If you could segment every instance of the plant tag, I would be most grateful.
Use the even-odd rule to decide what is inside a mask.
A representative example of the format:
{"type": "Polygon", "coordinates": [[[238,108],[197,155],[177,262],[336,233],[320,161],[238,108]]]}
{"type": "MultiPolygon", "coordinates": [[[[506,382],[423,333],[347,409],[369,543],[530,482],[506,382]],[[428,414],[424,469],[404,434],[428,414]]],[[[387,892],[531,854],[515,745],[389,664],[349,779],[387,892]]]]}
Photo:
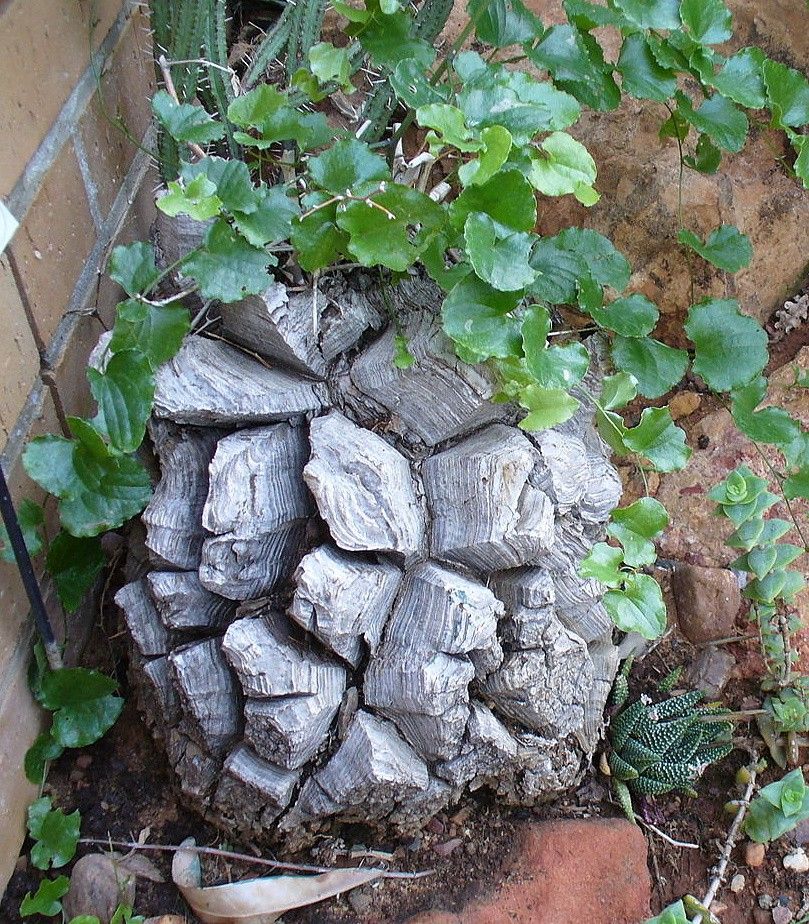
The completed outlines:
{"type": "Polygon", "coordinates": [[[1,200],[0,203],[0,253],[1,255],[17,230],[19,223],[1,200]]]}

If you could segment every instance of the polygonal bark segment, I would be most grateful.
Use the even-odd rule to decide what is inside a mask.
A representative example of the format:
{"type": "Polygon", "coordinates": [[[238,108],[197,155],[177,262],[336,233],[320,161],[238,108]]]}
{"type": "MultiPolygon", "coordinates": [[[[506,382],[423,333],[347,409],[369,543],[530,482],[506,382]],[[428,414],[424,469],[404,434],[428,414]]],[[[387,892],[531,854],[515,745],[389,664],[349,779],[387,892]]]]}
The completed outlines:
{"type": "Polygon", "coordinates": [[[493,375],[484,367],[465,364],[458,359],[450,342],[437,325],[432,313],[414,313],[405,322],[403,334],[415,362],[407,369],[398,369],[394,363],[397,331],[391,327],[353,362],[350,374],[351,383],[367,401],[391,414],[391,425],[402,435],[415,438],[430,447],[488,423],[506,418],[509,412],[503,406],[492,404],[489,400],[497,390],[493,375]]]}
{"type": "Polygon", "coordinates": [[[151,419],[149,431],[160,462],[161,478],[142,517],[147,529],[146,544],[156,564],[183,569],[195,569],[199,566],[205,533],[201,521],[202,511],[208,493],[209,481],[208,467],[215,451],[218,439],[223,433],[217,430],[180,427],[166,421],[151,419]]]}
{"type": "Polygon", "coordinates": [[[123,586],[115,595],[115,601],[123,613],[133,639],[144,657],[154,657],[167,654],[168,648],[168,634],[152,599],[145,578],[123,586]]]}
{"type": "Polygon", "coordinates": [[[366,703],[395,722],[400,731],[422,756],[429,760],[450,759],[458,753],[469,713],[469,684],[476,675],[481,678],[501,664],[502,652],[496,634],[498,616],[502,613],[503,606],[485,586],[430,562],[415,567],[408,575],[387,627],[380,653],[371,660],[365,675],[364,693],[366,703]]]}
{"type": "Polygon", "coordinates": [[[259,830],[276,820],[290,802],[301,774],[283,769],[263,759],[242,742],[229,754],[223,766],[223,773],[214,797],[216,806],[239,827],[259,830]]]}
{"type": "Polygon", "coordinates": [[[271,613],[264,617],[239,619],[228,628],[222,643],[223,651],[238,675],[248,700],[245,709],[247,723],[246,737],[261,757],[290,770],[298,769],[312,757],[323,743],[331,724],[337,713],[345,689],[346,675],[344,668],[309,651],[291,637],[280,614],[271,613]]]}
{"type": "Polygon", "coordinates": [[[312,421],[310,438],[312,450],[311,458],[304,470],[304,479],[315,497],[321,517],[325,520],[337,545],[348,551],[387,551],[411,556],[424,546],[426,525],[423,505],[407,460],[379,436],[354,424],[339,412],[332,412],[312,421]]]}
{"type": "Polygon", "coordinates": [[[578,508],[579,516],[588,524],[602,524],[608,519],[610,514],[620,501],[623,489],[619,475],[609,460],[609,451],[604,442],[592,427],[583,434],[583,441],[586,448],[590,477],[578,508]]]}
{"type": "Polygon", "coordinates": [[[401,804],[428,788],[429,776],[427,766],[397,733],[392,725],[364,711],[359,711],[354,717],[345,739],[327,765],[305,784],[298,800],[290,814],[281,825],[288,831],[303,820],[339,813],[346,819],[360,821],[383,818],[401,804]]]}
{"type": "Polygon", "coordinates": [[[319,377],[326,375],[329,362],[341,353],[353,347],[368,328],[379,329],[386,321],[386,311],[352,289],[341,278],[332,276],[320,281],[317,291],[291,292],[279,283],[274,283],[262,294],[220,306],[224,332],[229,339],[258,354],[319,377]]]}
{"type": "Polygon", "coordinates": [[[222,650],[239,677],[246,696],[262,698],[303,695],[318,696],[324,695],[339,702],[345,685],[346,670],[337,663],[321,657],[292,638],[285,624],[285,617],[269,610],[265,616],[241,618],[230,625],[222,641],[222,650]],[[339,696],[332,695],[339,688],[339,696]]]}
{"type": "Polygon", "coordinates": [[[230,598],[245,599],[269,593],[279,580],[285,578],[296,564],[311,504],[302,476],[308,450],[303,428],[282,423],[272,426],[240,431],[220,441],[210,467],[210,486],[203,513],[203,526],[215,535],[204,542],[200,575],[204,587],[230,598]]]}
{"type": "Polygon", "coordinates": [[[318,347],[317,335],[313,327],[312,299],[290,297],[286,287],[278,283],[272,283],[269,288],[259,295],[252,295],[240,301],[221,305],[219,309],[225,334],[228,339],[270,359],[279,360],[290,367],[322,377],[326,371],[325,361],[318,347]]]}
{"type": "Polygon", "coordinates": [[[587,491],[592,476],[586,449],[584,442],[573,435],[560,433],[553,430],[546,430],[530,436],[532,440],[540,450],[546,473],[540,484],[554,503],[558,514],[566,512],[579,502],[587,491]]]}
{"type": "Polygon", "coordinates": [[[340,705],[342,690],[336,683],[333,689],[322,690],[318,695],[276,698],[264,700],[250,699],[245,703],[245,737],[259,755],[287,769],[298,769],[308,762],[326,742],[329,729],[340,705]]]}
{"type": "Polygon", "coordinates": [[[158,709],[159,715],[152,715],[152,720],[164,722],[164,727],[170,727],[177,724],[181,718],[181,710],[180,703],[176,688],[173,684],[167,657],[159,657],[144,663],[142,670],[152,684],[158,709]]]}
{"type": "Polygon", "coordinates": [[[198,336],[189,336],[175,357],[159,368],[155,375],[155,415],[180,423],[216,426],[274,422],[318,411],[322,408],[326,399],[325,389],[320,385],[276,368],[268,368],[234,347],[222,342],[198,336]]]}
{"type": "Polygon", "coordinates": [[[439,765],[436,772],[455,786],[473,784],[473,788],[513,776],[518,766],[519,744],[508,730],[484,704],[473,701],[461,754],[452,760],[439,765]]]}
{"type": "Polygon", "coordinates": [[[282,423],[272,426],[242,430],[220,440],[210,466],[210,485],[202,519],[204,528],[214,534],[231,533],[242,538],[262,536],[295,520],[306,518],[311,512],[311,502],[302,479],[303,471],[308,455],[308,445],[303,428],[282,423]]]}
{"type": "Polygon", "coordinates": [[[393,720],[400,731],[424,758],[429,760],[448,759],[457,754],[467,721],[469,697],[468,686],[476,674],[469,658],[452,656],[441,653],[416,652],[412,649],[384,651],[371,661],[365,676],[364,692],[366,703],[382,715],[393,720]]]}
{"type": "Polygon", "coordinates": [[[299,520],[264,535],[244,538],[229,533],[206,539],[199,571],[200,579],[203,586],[215,593],[233,600],[246,600],[267,595],[275,589],[278,584],[290,575],[300,558],[303,549],[307,521],[299,520]]]}
{"type": "Polygon", "coordinates": [[[543,467],[541,457],[529,440],[516,430],[502,425],[494,425],[427,459],[421,469],[432,519],[431,550],[435,557],[455,561],[477,570],[488,571],[512,568],[528,563],[547,550],[554,541],[554,517],[553,506],[545,493],[535,485],[543,467]]]}
{"type": "Polygon", "coordinates": [[[402,572],[387,562],[371,563],[339,551],[330,546],[321,546],[303,558],[295,574],[296,591],[289,612],[291,618],[355,667],[359,664],[365,644],[372,655],[377,650],[385,623],[402,580],[402,572]]]}
{"type": "Polygon", "coordinates": [[[189,730],[199,745],[215,754],[222,754],[236,736],[241,723],[242,710],[234,679],[224,659],[218,638],[190,644],[174,650],[169,656],[169,662],[178,686],[185,716],[190,720],[189,730]]]}
{"type": "Polygon", "coordinates": [[[503,605],[485,585],[431,561],[416,566],[409,571],[385,633],[384,650],[398,649],[431,650],[457,655],[488,649],[496,640],[497,620],[503,611],[503,605]]]}
{"type": "Polygon", "coordinates": [[[584,721],[584,706],[593,683],[593,666],[583,641],[566,630],[548,609],[526,611],[537,620],[545,619],[541,632],[535,628],[535,637],[541,638],[541,644],[531,649],[517,650],[507,653],[501,667],[490,675],[481,685],[481,691],[497,712],[520,723],[531,730],[561,738],[582,726],[584,721]]]}
{"type": "Polygon", "coordinates": [[[213,630],[226,624],[235,611],[235,603],[213,593],[202,586],[197,572],[164,572],[154,571],[147,576],[150,592],[163,624],[170,630],[213,630]]]}

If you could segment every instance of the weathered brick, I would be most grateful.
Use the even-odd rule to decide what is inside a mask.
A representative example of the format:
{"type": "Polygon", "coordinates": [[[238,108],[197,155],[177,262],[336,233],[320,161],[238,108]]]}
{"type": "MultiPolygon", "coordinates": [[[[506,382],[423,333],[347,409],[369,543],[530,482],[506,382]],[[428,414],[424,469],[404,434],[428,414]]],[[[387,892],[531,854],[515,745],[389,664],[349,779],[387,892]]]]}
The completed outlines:
{"type": "Polygon", "coordinates": [[[80,123],[80,132],[91,176],[96,188],[102,219],[107,216],[137,149],[132,140],[141,141],[151,119],[150,98],[156,86],[150,36],[147,32],[148,20],[142,12],[133,15],[100,81],[100,85],[80,123]]]}
{"type": "Polygon", "coordinates": [[[6,257],[0,257],[0,327],[4,332],[5,347],[0,355],[0,442],[5,440],[14,424],[36,379],[39,368],[39,356],[34,338],[26,317],[20,296],[6,257]]]}
{"type": "Polygon", "coordinates": [[[13,143],[0,144],[0,196],[9,193],[56,118],[79,78],[88,66],[91,52],[102,42],[123,5],[122,0],[13,0],[0,4],[0,85],[4,86],[0,100],[0,120],[6,139],[13,138],[13,143]]]}
{"type": "Polygon", "coordinates": [[[78,164],[71,145],[65,145],[48,174],[27,216],[11,242],[10,249],[16,259],[24,289],[29,301],[38,335],[45,345],[49,343],[67,306],[74,287],[94,243],[95,233],[78,164]]]}

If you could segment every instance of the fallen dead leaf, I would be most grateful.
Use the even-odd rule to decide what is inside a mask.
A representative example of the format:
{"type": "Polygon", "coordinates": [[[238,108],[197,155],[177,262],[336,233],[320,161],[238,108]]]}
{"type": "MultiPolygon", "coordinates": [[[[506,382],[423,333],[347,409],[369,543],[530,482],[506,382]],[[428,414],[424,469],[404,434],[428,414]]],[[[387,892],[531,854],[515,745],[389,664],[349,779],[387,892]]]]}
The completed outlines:
{"type": "MultiPolygon", "coordinates": [[[[272,924],[286,911],[316,903],[377,879],[383,874],[380,870],[350,869],[336,869],[330,872],[316,875],[283,875],[253,879],[231,884],[201,887],[201,868],[199,854],[190,849],[176,851],[172,865],[172,878],[193,911],[204,924],[272,924]]],[[[180,846],[190,848],[195,846],[194,839],[188,839],[180,846]]]]}

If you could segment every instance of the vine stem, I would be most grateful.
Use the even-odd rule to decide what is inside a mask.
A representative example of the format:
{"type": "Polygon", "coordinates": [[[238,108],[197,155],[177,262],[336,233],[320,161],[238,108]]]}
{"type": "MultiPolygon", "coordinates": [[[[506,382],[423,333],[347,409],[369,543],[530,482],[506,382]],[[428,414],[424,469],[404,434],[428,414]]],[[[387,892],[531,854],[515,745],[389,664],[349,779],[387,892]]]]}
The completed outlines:
{"type": "MultiPolygon", "coordinates": [[[[684,229],[683,215],[683,201],[684,169],[685,165],[684,158],[683,140],[680,136],[680,132],[674,117],[674,110],[666,103],[663,104],[670,114],[675,130],[675,135],[678,147],[679,161],[678,186],[678,223],[681,231],[684,229]]],[[[690,251],[685,247],[685,252],[686,264],[689,272],[690,294],[690,300],[693,305],[695,299],[695,286],[690,251]]]]}
{"type": "MultiPolygon", "coordinates": [[[[716,897],[723,881],[737,837],[751,800],[756,784],[757,769],[754,761],[749,768],[750,776],[743,798],[740,803],[739,808],[728,833],[716,871],[701,904],[708,909],[716,897]]],[[[691,924],[703,924],[703,913],[699,912],[691,920],[691,924]]]]}
{"type": "Polygon", "coordinates": [[[396,216],[393,212],[372,199],[371,196],[377,193],[384,192],[382,187],[363,197],[352,195],[348,189],[345,194],[338,194],[311,208],[305,212],[300,216],[300,221],[302,221],[316,212],[333,204],[345,201],[365,202],[368,206],[376,208],[385,214],[389,220],[395,220],[396,216]]]}
{"type": "MultiPolygon", "coordinates": [[[[93,838],[79,838],[79,843],[98,846],[114,847],[138,851],[173,852],[185,850],[204,855],[234,860],[290,871],[320,874],[333,872],[345,868],[335,867],[324,867],[305,864],[298,864],[252,856],[236,852],[201,846],[153,845],[132,842],[93,838]]],[[[434,874],[434,869],[412,872],[377,870],[382,878],[415,879],[423,878],[434,874]]]]}
{"type": "MultiPolygon", "coordinates": [[[[174,101],[179,105],[180,101],[176,90],[170,70],[169,63],[164,54],[160,54],[157,62],[162,74],[167,91],[174,101]]],[[[201,159],[205,157],[205,152],[201,146],[194,142],[188,142],[189,147],[197,157],[201,159]]]]}
{"type": "Polygon", "coordinates": [[[792,520],[797,533],[801,540],[804,550],[809,550],[809,544],[805,535],[804,535],[797,517],[788,498],[783,495],[783,490],[782,486],[783,478],[777,471],[766,456],[766,455],[756,441],[751,440],[772,476],[781,489],[783,499],[792,520]]]}

